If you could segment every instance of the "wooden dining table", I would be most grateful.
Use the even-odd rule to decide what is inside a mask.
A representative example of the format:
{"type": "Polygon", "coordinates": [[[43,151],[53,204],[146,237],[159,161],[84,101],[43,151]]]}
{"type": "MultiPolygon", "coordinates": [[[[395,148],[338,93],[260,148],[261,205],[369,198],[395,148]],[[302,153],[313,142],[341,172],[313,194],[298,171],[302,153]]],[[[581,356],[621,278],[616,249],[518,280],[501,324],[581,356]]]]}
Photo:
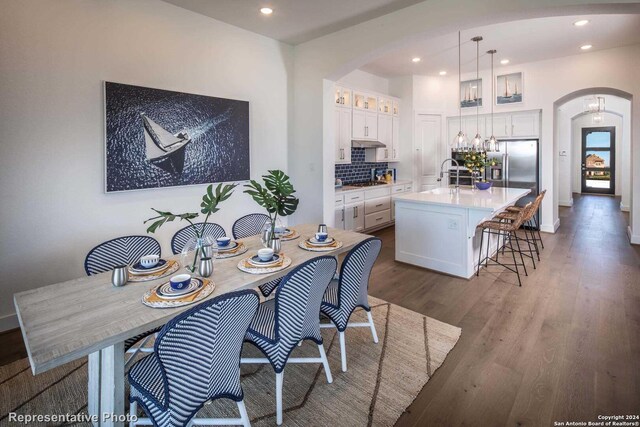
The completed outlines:
{"type": "MultiPolygon", "coordinates": [[[[50,285],[15,294],[14,301],[33,375],[38,374],[88,355],[88,413],[99,420],[93,424],[104,426],[123,426],[125,403],[125,365],[124,340],[163,325],[177,315],[194,306],[188,305],[177,308],[153,308],[143,305],[142,296],[148,289],[167,281],[167,277],[145,282],[131,282],[121,287],[114,287],[111,283],[111,273],[108,272],[50,285]]],[[[210,278],[215,284],[215,290],[207,299],[241,289],[250,289],[285,275],[292,269],[308,260],[323,255],[339,256],[370,236],[354,232],[329,228],[329,234],[342,243],[342,247],[323,253],[307,251],[297,246],[300,241],[313,235],[317,230],[317,225],[307,224],[290,227],[301,235],[295,240],[282,242],[282,252],[293,260],[289,267],[274,273],[255,275],[240,271],[237,267],[238,262],[263,247],[258,235],[242,240],[249,250],[245,254],[215,261],[213,274],[210,278]]]]}

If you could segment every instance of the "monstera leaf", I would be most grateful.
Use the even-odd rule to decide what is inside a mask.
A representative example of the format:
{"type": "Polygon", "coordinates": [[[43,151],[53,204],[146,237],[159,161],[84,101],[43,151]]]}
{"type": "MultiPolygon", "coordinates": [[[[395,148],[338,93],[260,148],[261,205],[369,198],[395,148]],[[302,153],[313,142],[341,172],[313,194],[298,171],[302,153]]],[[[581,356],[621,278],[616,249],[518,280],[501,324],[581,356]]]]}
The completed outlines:
{"type": "Polygon", "coordinates": [[[274,224],[278,215],[283,216],[287,216],[293,214],[296,210],[299,202],[298,198],[294,196],[295,190],[288,177],[282,170],[270,170],[267,175],[263,175],[264,186],[254,180],[245,185],[246,190],[244,192],[252,197],[255,202],[266,209],[274,224]]]}
{"type": "Polygon", "coordinates": [[[206,215],[210,215],[220,210],[217,206],[220,203],[228,199],[233,193],[233,191],[237,184],[229,184],[225,185],[219,184],[216,189],[214,194],[212,185],[208,185],[206,194],[203,196],[201,205],[201,213],[206,215]]]}
{"type": "Polygon", "coordinates": [[[174,221],[177,218],[191,222],[191,220],[196,218],[200,215],[198,213],[194,213],[174,214],[170,212],[160,211],[153,208],[151,209],[157,213],[158,213],[158,216],[150,218],[144,221],[145,224],[150,221],[154,221],[147,229],[147,233],[153,233],[159,228],[166,223],[174,221]]]}

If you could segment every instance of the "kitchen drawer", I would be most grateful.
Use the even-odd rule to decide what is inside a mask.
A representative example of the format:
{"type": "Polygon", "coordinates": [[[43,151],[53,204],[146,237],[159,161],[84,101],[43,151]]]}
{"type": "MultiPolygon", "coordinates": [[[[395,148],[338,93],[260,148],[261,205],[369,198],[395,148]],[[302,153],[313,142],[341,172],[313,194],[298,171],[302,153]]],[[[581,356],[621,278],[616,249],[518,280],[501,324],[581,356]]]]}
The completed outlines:
{"type": "Polygon", "coordinates": [[[405,184],[404,188],[406,192],[413,192],[413,184],[405,184]]]}
{"type": "Polygon", "coordinates": [[[337,207],[341,207],[344,203],[344,195],[342,194],[336,194],[335,197],[335,206],[337,207]]]}
{"type": "Polygon", "coordinates": [[[391,222],[391,210],[387,208],[387,210],[370,214],[365,215],[365,229],[369,229],[391,222]]]}
{"type": "Polygon", "coordinates": [[[405,190],[405,185],[394,185],[392,188],[392,194],[396,194],[403,193],[405,190]]]}
{"type": "Polygon", "coordinates": [[[382,198],[366,200],[365,205],[365,215],[381,211],[390,209],[391,205],[391,197],[384,197],[382,198]]]}
{"type": "Polygon", "coordinates": [[[389,185],[389,187],[385,186],[386,187],[369,189],[366,190],[364,195],[366,200],[378,198],[388,196],[391,194],[391,189],[389,185]]]}
{"type": "Polygon", "coordinates": [[[358,191],[356,192],[352,192],[344,194],[344,204],[347,204],[360,202],[365,200],[365,195],[364,191],[358,191]]]}

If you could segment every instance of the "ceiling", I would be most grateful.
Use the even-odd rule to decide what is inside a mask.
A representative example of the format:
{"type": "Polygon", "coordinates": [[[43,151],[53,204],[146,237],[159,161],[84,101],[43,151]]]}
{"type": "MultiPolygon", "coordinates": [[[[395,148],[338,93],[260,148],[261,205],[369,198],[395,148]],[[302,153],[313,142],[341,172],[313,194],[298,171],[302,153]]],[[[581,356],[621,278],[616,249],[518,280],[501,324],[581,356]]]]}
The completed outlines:
{"type": "Polygon", "coordinates": [[[250,31],[290,44],[298,44],[387,14],[425,0],[164,0],[164,1],[250,31]],[[274,11],[272,15],[265,16],[258,11],[263,7],[271,7],[274,11]]]}
{"type": "MultiPolygon", "coordinates": [[[[485,53],[491,49],[496,49],[495,64],[497,69],[502,66],[500,60],[506,58],[510,60],[511,65],[573,55],[582,53],[579,47],[588,43],[593,46],[588,52],[640,43],[640,15],[594,15],[590,16],[568,16],[525,20],[481,27],[462,32],[462,73],[476,71],[476,45],[470,39],[475,36],[481,36],[485,39],[480,43],[480,69],[490,68],[490,56],[485,53]],[[590,23],[582,27],[577,27],[572,24],[580,19],[589,19],[590,23]]],[[[393,77],[407,75],[436,75],[444,69],[450,75],[457,75],[458,59],[457,47],[458,37],[456,33],[417,42],[387,54],[360,68],[365,71],[384,77],[393,77]],[[412,62],[413,57],[420,57],[421,61],[417,64],[412,62]]]]}

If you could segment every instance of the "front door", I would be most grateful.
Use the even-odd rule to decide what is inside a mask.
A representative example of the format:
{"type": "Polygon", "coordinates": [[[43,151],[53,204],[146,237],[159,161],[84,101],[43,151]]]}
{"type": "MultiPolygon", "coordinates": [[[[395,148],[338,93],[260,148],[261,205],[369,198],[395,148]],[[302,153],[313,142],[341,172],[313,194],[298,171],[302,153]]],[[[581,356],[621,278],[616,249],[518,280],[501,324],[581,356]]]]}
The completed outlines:
{"type": "Polygon", "coordinates": [[[615,127],[592,127],[592,128],[582,128],[582,193],[611,194],[615,194],[615,127]]]}
{"type": "Polygon", "coordinates": [[[440,152],[441,134],[441,116],[432,114],[419,114],[416,116],[415,141],[415,150],[414,165],[417,172],[418,183],[419,187],[418,191],[424,191],[433,189],[438,186],[440,152]]]}

